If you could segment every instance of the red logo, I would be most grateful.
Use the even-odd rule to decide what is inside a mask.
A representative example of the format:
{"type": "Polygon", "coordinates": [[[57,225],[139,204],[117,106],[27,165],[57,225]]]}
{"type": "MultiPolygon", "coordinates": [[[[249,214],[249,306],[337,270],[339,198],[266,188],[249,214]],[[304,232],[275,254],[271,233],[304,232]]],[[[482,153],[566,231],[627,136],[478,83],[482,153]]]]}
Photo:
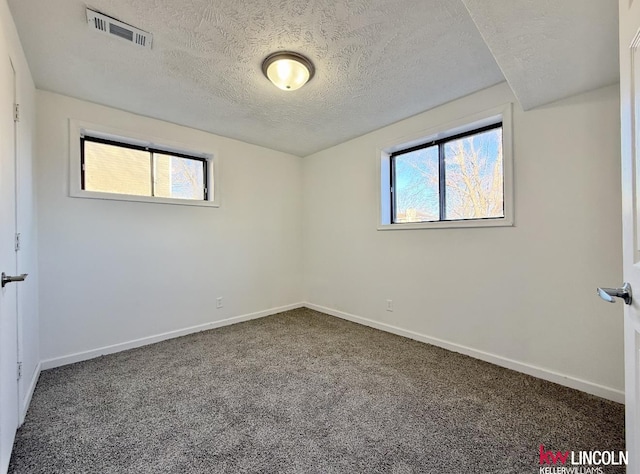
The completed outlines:
{"type": "Polygon", "coordinates": [[[559,462],[564,465],[569,457],[570,451],[563,452],[559,451],[555,453],[552,451],[545,451],[545,447],[541,443],[540,448],[540,453],[539,464],[555,464],[559,462]]]}

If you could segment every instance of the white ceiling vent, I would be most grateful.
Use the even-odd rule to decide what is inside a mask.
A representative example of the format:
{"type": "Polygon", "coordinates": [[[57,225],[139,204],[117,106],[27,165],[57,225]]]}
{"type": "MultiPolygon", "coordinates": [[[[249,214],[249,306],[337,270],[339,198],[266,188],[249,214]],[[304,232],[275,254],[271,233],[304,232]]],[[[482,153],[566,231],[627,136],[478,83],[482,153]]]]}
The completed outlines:
{"type": "Polygon", "coordinates": [[[87,8],[86,11],[88,24],[91,29],[95,31],[120,38],[141,47],[151,49],[153,37],[152,34],[139,29],[96,11],[87,8]]]}

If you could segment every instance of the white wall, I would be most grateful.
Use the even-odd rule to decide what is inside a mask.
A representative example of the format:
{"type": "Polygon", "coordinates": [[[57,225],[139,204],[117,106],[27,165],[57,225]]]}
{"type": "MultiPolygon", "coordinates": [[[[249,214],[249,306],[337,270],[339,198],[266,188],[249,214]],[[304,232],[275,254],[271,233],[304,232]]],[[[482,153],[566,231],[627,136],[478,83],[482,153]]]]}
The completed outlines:
{"type": "Polygon", "coordinates": [[[20,121],[17,126],[17,170],[18,174],[17,191],[17,229],[21,234],[21,250],[18,254],[18,272],[30,274],[26,281],[18,286],[18,302],[20,351],[19,358],[23,363],[23,376],[19,383],[20,399],[23,418],[39,373],[39,360],[38,284],[36,206],[34,180],[32,168],[35,137],[35,88],[27,62],[6,0],[1,0],[0,5],[0,23],[7,49],[0,51],[0,54],[10,57],[16,72],[16,94],[21,113],[20,121]]]}
{"type": "Polygon", "coordinates": [[[42,335],[41,353],[47,367],[95,355],[68,356],[173,331],[299,303],[302,299],[301,182],[302,164],[300,158],[256,146],[51,93],[37,91],[38,122],[37,152],[38,199],[40,218],[41,331],[42,335]],[[76,198],[68,197],[69,118],[186,144],[193,151],[215,152],[218,159],[221,208],[214,208],[76,198]],[[216,309],[215,298],[224,297],[224,308],[216,309]]]}
{"type": "Polygon", "coordinates": [[[378,149],[416,133],[515,100],[507,84],[501,84],[305,158],[304,165],[304,264],[307,301],[335,314],[426,340],[613,399],[623,401],[622,304],[606,304],[595,296],[595,286],[615,286],[622,282],[618,86],[612,86],[577,96],[525,113],[514,103],[515,227],[377,231],[378,149]],[[385,311],[385,299],[393,299],[394,312],[385,311]]]}
{"type": "Polygon", "coordinates": [[[131,341],[249,314],[260,314],[306,301],[318,309],[431,342],[617,400],[622,400],[623,380],[622,343],[622,306],[603,303],[595,295],[596,285],[617,285],[621,280],[618,87],[613,85],[524,113],[504,83],[303,159],[282,153],[47,92],[38,92],[37,154],[40,272],[41,352],[46,368],[95,355],[110,345],[122,350],[131,341]],[[514,102],[515,227],[377,232],[377,150],[391,142],[507,102],[514,102]],[[72,198],[68,197],[68,118],[128,129],[218,153],[222,204],[220,209],[72,198]],[[394,312],[385,312],[385,299],[394,299],[394,312]],[[215,309],[215,297],[225,298],[225,308],[215,309]]]}

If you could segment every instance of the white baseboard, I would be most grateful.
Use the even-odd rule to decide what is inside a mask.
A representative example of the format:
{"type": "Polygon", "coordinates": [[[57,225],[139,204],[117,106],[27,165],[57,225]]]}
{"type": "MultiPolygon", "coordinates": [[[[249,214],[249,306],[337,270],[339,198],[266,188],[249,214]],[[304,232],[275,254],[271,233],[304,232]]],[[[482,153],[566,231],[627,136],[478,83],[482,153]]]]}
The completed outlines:
{"type": "Polygon", "coordinates": [[[622,391],[559,373],[554,371],[475,349],[394,326],[318,305],[305,302],[305,307],[343,319],[363,325],[436,346],[459,353],[519,372],[565,386],[610,400],[620,403],[625,403],[625,395],[622,391]]]}
{"type": "Polygon", "coordinates": [[[19,424],[22,425],[23,424],[35,390],[42,368],[42,363],[39,362],[36,367],[27,390],[24,397],[21,408],[20,413],[20,417],[19,424]]]}
{"type": "Polygon", "coordinates": [[[186,335],[255,319],[298,308],[303,307],[304,303],[296,303],[284,306],[212,322],[142,338],[103,347],[96,349],[75,353],[60,357],[48,359],[41,362],[41,369],[45,370],[62,366],[94,358],[143,346],[186,335]]]}
{"type": "Polygon", "coordinates": [[[22,405],[21,416],[23,421],[27,410],[41,370],[45,370],[151,344],[165,340],[207,330],[243,322],[302,307],[306,307],[332,316],[439,347],[456,352],[506,368],[588,393],[620,403],[624,403],[624,391],[618,390],[566,375],[550,370],[465,346],[400,328],[395,326],[347,313],[311,303],[298,303],[280,307],[168,332],[121,343],[50,359],[44,360],[37,367],[22,405]]]}

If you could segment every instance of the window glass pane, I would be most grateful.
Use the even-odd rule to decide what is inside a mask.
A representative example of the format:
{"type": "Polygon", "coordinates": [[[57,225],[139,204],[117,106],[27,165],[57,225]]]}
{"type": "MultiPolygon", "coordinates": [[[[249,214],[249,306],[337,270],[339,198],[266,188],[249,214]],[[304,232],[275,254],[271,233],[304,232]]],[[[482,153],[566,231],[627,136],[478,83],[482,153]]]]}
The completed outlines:
{"type": "Polygon", "coordinates": [[[204,166],[202,161],[192,159],[177,157],[166,154],[154,153],[155,171],[155,195],[159,197],[202,200],[204,199],[204,166]]]}
{"type": "Polygon", "coordinates": [[[395,211],[394,222],[399,223],[434,221],[439,220],[439,169],[438,146],[434,146],[399,155],[394,157],[395,169],[395,211]]]}
{"type": "Polygon", "coordinates": [[[502,139],[502,129],[498,128],[449,142],[444,145],[445,152],[446,203],[445,220],[453,220],[483,218],[497,218],[504,217],[504,202],[502,139]]]}
{"type": "Polygon", "coordinates": [[[84,141],[84,190],[144,196],[151,196],[151,161],[149,152],[120,147],[107,144],[84,141]]]}

